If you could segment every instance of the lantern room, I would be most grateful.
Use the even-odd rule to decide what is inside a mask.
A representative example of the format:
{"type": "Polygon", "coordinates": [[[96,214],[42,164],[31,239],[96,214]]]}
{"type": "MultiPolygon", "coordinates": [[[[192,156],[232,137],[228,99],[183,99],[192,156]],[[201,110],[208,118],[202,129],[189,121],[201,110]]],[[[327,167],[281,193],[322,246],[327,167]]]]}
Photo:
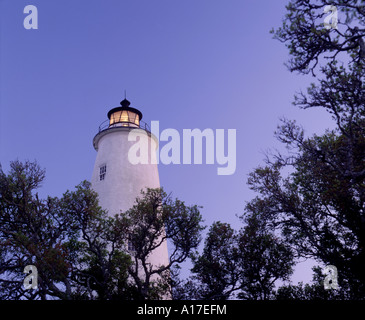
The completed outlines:
{"type": "Polygon", "coordinates": [[[109,128],[121,126],[126,127],[140,127],[140,121],[142,118],[142,113],[138,110],[134,108],[130,107],[130,102],[126,99],[120,102],[121,106],[119,107],[114,108],[109,111],[107,115],[109,119],[109,128]]]}

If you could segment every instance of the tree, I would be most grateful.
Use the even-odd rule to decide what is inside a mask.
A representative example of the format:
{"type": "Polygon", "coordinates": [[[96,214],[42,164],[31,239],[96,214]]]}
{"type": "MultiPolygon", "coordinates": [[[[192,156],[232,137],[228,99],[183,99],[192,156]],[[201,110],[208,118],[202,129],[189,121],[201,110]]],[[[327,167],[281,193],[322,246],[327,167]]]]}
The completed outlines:
{"type": "Polygon", "coordinates": [[[319,70],[322,75],[317,84],[311,84],[306,94],[301,93],[295,97],[294,104],[302,108],[322,107],[332,115],[335,123],[335,129],[326,131],[324,135],[305,138],[303,129],[293,121],[284,119],[276,133],[278,140],[284,144],[289,152],[286,156],[278,152],[267,157],[265,166],[258,167],[250,174],[248,182],[251,189],[259,194],[246,207],[246,215],[256,217],[269,227],[279,232],[284,241],[295,250],[296,256],[313,258],[324,264],[334,265],[338,268],[340,286],[344,296],[363,299],[365,295],[365,277],[363,272],[365,265],[365,127],[364,64],[363,37],[365,29],[360,28],[364,25],[364,6],[357,1],[311,1],[297,0],[289,3],[282,27],[275,31],[275,37],[286,44],[290,51],[291,58],[288,64],[290,70],[302,73],[314,72],[320,66],[319,70]],[[335,5],[339,13],[339,28],[326,30],[323,26],[323,10],[326,5],[335,5]]]}
{"type": "Polygon", "coordinates": [[[105,290],[111,282],[111,278],[118,268],[120,278],[125,280],[125,270],[128,263],[128,257],[113,247],[116,239],[112,237],[111,220],[107,219],[106,214],[98,205],[96,193],[91,190],[90,183],[85,181],[76,187],[76,191],[67,191],[62,198],[49,197],[45,200],[40,200],[35,190],[39,188],[45,176],[45,171],[41,169],[37,163],[13,161],[10,165],[11,169],[8,175],[0,171],[0,299],[44,299],[55,298],[60,299],[93,298],[93,290],[98,291],[98,298],[111,297],[105,290]],[[23,272],[26,265],[34,265],[38,272],[38,289],[26,290],[23,285],[25,276],[23,272]]]}
{"type": "Polygon", "coordinates": [[[201,216],[197,206],[189,207],[179,200],[172,201],[161,189],[151,189],[144,193],[135,206],[126,213],[111,217],[99,206],[97,194],[91,189],[91,184],[86,181],[77,186],[75,191],[66,191],[61,198],[49,197],[45,200],[41,200],[35,191],[42,183],[45,173],[37,163],[13,161],[10,165],[9,175],[0,170],[0,299],[89,299],[109,300],[142,299],[157,299],[168,296],[170,289],[169,267],[184,261],[200,242],[201,216]],[[170,239],[173,250],[170,256],[170,263],[165,266],[154,267],[149,263],[148,258],[152,251],[166,239],[170,239]],[[27,265],[34,265],[38,272],[38,289],[27,290],[22,284],[26,275],[22,272],[27,265]],[[127,250],[128,244],[130,240],[136,249],[135,254],[127,250]],[[145,272],[140,274],[140,269],[136,268],[136,263],[142,265],[145,272]]]}
{"type": "Polygon", "coordinates": [[[345,292],[338,290],[328,290],[324,289],[323,280],[323,275],[320,267],[313,267],[312,270],[314,271],[312,280],[310,284],[306,283],[300,282],[296,285],[289,284],[279,287],[275,294],[275,298],[278,300],[342,300],[348,298],[345,292]]]}
{"type": "Polygon", "coordinates": [[[239,289],[240,284],[239,281],[240,274],[237,238],[236,233],[229,224],[220,222],[215,222],[210,228],[206,238],[202,254],[193,257],[193,267],[191,271],[196,275],[192,278],[196,281],[195,289],[192,293],[197,299],[216,300],[226,300],[230,297],[232,293],[239,289]]]}
{"type": "Polygon", "coordinates": [[[232,229],[228,223],[215,222],[211,227],[205,241],[205,245],[202,254],[194,257],[192,271],[194,276],[186,282],[190,291],[190,295],[197,299],[220,300],[226,300],[230,298],[237,298],[253,300],[272,299],[275,283],[279,279],[283,281],[288,280],[294,264],[292,251],[283,242],[260,223],[260,221],[251,217],[244,221],[246,225],[237,232],[232,229]]]}
{"type": "Polygon", "coordinates": [[[274,289],[277,280],[287,281],[293,272],[294,256],[290,247],[281,239],[274,234],[269,228],[253,215],[245,218],[246,226],[240,230],[239,239],[239,251],[241,259],[240,265],[241,271],[241,285],[238,297],[242,299],[251,300],[265,300],[274,298],[274,289]]]}
{"type": "Polygon", "coordinates": [[[67,191],[63,196],[61,201],[65,204],[61,208],[62,211],[67,211],[71,208],[74,218],[77,223],[79,230],[77,238],[69,239],[65,242],[65,247],[69,250],[68,253],[72,258],[70,262],[70,273],[68,274],[71,284],[71,299],[104,300],[120,300],[131,299],[133,289],[128,285],[128,268],[132,262],[130,256],[125,250],[126,244],[121,235],[127,231],[116,223],[116,219],[112,217],[108,217],[106,212],[99,207],[98,202],[97,194],[92,190],[89,182],[85,181],[76,187],[76,191],[67,191]]]}
{"type": "MultiPolygon", "coordinates": [[[[57,288],[56,283],[64,281],[69,267],[67,259],[65,259],[63,241],[68,233],[72,237],[77,228],[68,212],[61,212],[57,209],[60,205],[60,200],[53,198],[48,198],[46,202],[39,200],[38,195],[32,193],[41,183],[44,178],[44,172],[35,164],[28,162],[24,164],[17,161],[11,163],[11,171],[7,177],[1,170],[0,177],[0,187],[1,191],[0,204],[1,211],[0,222],[0,273],[2,277],[0,281],[1,289],[1,299],[18,299],[22,298],[33,299],[40,298],[45,299],[47,294],[51,293],[60,296],[67,295],[66,290],[62,291],[57,288]],[[22,286],[24,278],[23,270],[26,265],[34,265],[39,269],[38,291],[27,291],[22,286]],[[39,264],[42,259],[43,263],[39,264]]],[[[67,288],[69,285],[64,283],[67,288]]]]}
{"type": "Polygon", "coordinates": [[[158,299],[171,297],[171,287],[170,270],[175,266],[185,261],[188,257],[194,253],[201,240],[201,231],[205,228],[201,225],[202,219],[198,206],[186,206],[184,202],[177,199],[172,200],[170,195],[167,195],[162,188],[153,189],[149,189],[141,192],[141,197],[136,199],[136,204],[130,209],[116,217],[117,225],[124,226],[126,232],[123,233],[124,241],[128,241],[133,250],[131,256],[133,262],[129,267],[128,271],[132,282],[132,286],[136,288],[136,299],[158,299]],[[153,252],[163,245],[168,240],[170,250],[169,257],[169,262],[165,265],[154,265],[149,259],[153,252]]]}
{"type": "Polygon", "coordinates": [[[363,63],[365,58],[365,48],[363,38],[365,34],[365,7],[361,1],[355,0],[291,0],[286,7],[287,11],[281,27],[271,31],[276,39],[284,43],[289,50],[291,57],[287,64],[290,71],[296,71],[300,73],[306,74],[310,72],[314,75],[317,67],[324,63],[330,65],[340,57],[342,58],[346,57],[350,59],[350,63],[363,63]],[[338,21],[337,26],[326,28],[324,24],[326,16],[330,14],[325,8],[329,6],[333,7],[333,13],[338,15],[338,21]]]}

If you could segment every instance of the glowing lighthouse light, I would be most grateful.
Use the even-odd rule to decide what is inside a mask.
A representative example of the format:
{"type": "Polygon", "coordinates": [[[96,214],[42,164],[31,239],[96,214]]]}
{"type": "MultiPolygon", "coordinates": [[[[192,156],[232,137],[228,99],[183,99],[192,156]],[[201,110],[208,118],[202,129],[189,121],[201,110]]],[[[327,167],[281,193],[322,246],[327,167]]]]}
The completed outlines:
{"type": "Polygon", "coordinates": [[[123,126],[128,127],[139,127],[140,123],[140,121],[142,118],[142,113],[138,110],[134,108],[130,107],[130,103],[128,100],[124,99],[125,100],[121,101],[121,106],[119,107],[114,108],[109,111],[107,115],[109,119],[109,127],[123,126]]]}

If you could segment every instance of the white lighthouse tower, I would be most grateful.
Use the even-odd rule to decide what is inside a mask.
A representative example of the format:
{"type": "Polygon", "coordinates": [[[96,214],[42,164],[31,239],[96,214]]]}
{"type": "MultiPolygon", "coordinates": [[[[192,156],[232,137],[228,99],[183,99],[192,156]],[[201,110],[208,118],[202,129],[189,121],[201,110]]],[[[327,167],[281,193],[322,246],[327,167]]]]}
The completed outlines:
{"type": "MultiPolygon", "coordinates": [[[[150,152],[147,163],[142,163],[134,164],[129,161],[128,154],[129,150],[136,142],[127,140],[130,132],[134,130],[143,130],[145,134],[148,144],[153,151],[157,149],[157,140],[151,133],[147,125],[141,121],[142,117],[142,113],[137,109],[130,107],[130,102],[124,98],[118,107],[112,109],[107,113],[108,119],[99,127],[99,131],[93,139],[93,145],[97,153],[96,159],[91,181],[93,190],[98,193],[100,206],[108,211],[109,216],[113,216],[121,211],[125,212],[133,206],[142,189],[149,188],[160,188],[159,177],[155,152],[150,152]]],[[[149,257],[149,262],[156,266],[168,264],[167,242],[163,242],[149,257]]]]}

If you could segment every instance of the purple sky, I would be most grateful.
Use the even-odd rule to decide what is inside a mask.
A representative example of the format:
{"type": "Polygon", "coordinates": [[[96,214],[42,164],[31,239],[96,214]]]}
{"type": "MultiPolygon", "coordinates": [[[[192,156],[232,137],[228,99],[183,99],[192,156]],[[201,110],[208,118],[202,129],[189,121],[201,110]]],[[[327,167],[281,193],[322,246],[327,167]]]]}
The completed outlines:
{"type": "MultiPolygon", "coordinates": [[[[9,160],[37,160],[46,170],[46,180],[39,195],[61,196],[64,191],[71,189],[84,179],[90,180],[96,154],[91,142],[101,122],[107,119],[106,113],[123,99],[125,88],[132,107],[142,110],[144,121],[159,120],[161,129],[174,128],[182,134],[182,129],[237,129],[237,166],[235,174],[230,176],[217,176],[217,165],[159,165],[160,181],[165,190],[189,204],[203,205],[202,213],[207,225],[218,220],[230,223],[238,230],[242,225],[236,215],[242,213],[244,206],[254,195],[246,186],[247,174],[262,163],[264,150],[280,146],[273,135],[280,117],[295,119],[306,128],[308,133],[321,133],[333,124],[323,110],[300,110],[291,105],[294,93],[305,89],[313,79],[290,73],[283,64],[288,58],[288,52],[284,45],[271,38],[270,28],[280,26],[288,0],[193,0],[41,0],[0,0],[0,161],[5,171],[9,169],[9,160]],[[23,27],[24,7],[30,4],[38,6],[39,30],[27,30],[23,27]]],[[[308,281],[311,277],[310,267],[305,266],[297,270],[294,280],[308,281]]]]}

